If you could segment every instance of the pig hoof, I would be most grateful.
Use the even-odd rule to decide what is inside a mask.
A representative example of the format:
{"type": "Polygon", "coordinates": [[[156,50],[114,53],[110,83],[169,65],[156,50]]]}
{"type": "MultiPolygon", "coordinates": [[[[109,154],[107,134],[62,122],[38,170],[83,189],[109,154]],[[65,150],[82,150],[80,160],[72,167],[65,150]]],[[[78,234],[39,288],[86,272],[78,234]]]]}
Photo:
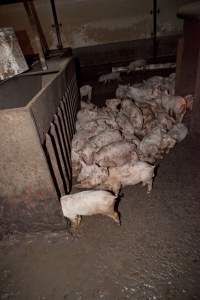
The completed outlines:
{"type": "Polygon", "coordinates": [[[152,188],[148,188],[147,190],[147,194],[150,194],[152,190],[152,188]]]}
{"type": "Polygon", "coordinates": [[[72,236],[77,235],[78,230],[81,220],[81,216],[76,216],[76,218],[71,221],[71,225],[70,232],[72,236]]]}
{"type": "Polygon", "coordinates": [[[80,234],[77,230],[71,229],[70,232],[70,234],[74,241],[75,240],[80,238],[80,234]]]}
{"type": "Polygon", "coordinates": [[[80,235],[79,234],[75,234],[70,237],[72,237],[72,241],[75,241],[73,242],[80,240],[80,235]]]}
{"type": "Polygon", "coordinates": [[[113,217],[114,221],[118,224],[117,225],[121,226],[121,221],[118,213],[116,212],[115,212],[113,217]]]}
{"type": "Polygon", "coordinates": [[[119,220],[115,222],[118,224],[116,225],[121,226],[121,221],[119,220]]]}

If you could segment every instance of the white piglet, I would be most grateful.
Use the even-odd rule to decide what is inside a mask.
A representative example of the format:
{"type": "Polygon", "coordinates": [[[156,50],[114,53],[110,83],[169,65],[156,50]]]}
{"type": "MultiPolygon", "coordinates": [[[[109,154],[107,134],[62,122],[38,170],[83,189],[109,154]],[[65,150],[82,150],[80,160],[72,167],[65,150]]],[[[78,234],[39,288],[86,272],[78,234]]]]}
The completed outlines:
{"type": "Polygon", "coordinates": [[[186,112],[187,106],[186,100],[183,97],[179,96],[174,96],[164,95],[163,97],[162,95],[161,102],[163,107],[167,112],[170,116],[174,117],[178,122],[182,122],[184,116],[186,112]]]}
{"type": "Polygon", "coordinates": [[[184,124],[180,123],[176,123],[178,124],[175,124],[169,132],[168,134],[178,142],[182,142],[180,141],[184,140],[188,133],[188,129],[187,128],[184,124]]]}
{"type": "Polygon", "coordinates": [[[128,91],[130,86],[128,85],[121,85],[119,84],[117,89],[116,90],[115,94],[116,98],[121,99],[126,98],[127,94],[128,91]]]}
{"type": "Polygon", "coordinates": [[[121,187],[129,186],[139,184],[137,183],[142,183],[143,185],[147,185],[147,192],[148,194],[152,190],[152,186],[154,174],[154,168],[156,167],[145,162],[139,161],[137,162],[127,163],[120,167],[113,167],[109,168],[109,175],[105,181],[100,185],[101,188],[106,189],[112,191],[117,195],[119,192],[121,187]]]}
{"type": "Polygon", "coordinates": [[[106,74],[100,76],[98,80],[100,82],[102,82],[106,84],[107,83],[113,80],[121,80],[120,73],[121,72],[114,72],[106,74]]]}
{"type": "Polygon", "coordinates": [[[117,141],[119,142],[114,142],[101,148],[99,151],[94,154],[94,160],[97,165],[104,167],[111,167],[120,166],[126,163],[131,160],[137,161],[138,159],[137,153],[135,151],[136,147],[135,145],[125,141],[117,141]]]}
{"type": "Polygon", "coordinates": [[[88,85],[83,85],[80,89],[80,93],[81,99],[82,101],[83,97],[86,97],[87,101],[90,102],[91,102],[92,92],[92,86],[88,85]]]}
{"type": "Polygon", "coordinates": [[[106,107],[112,111],[114,113],[119,112],[118,106],[119,107],[121,103],[121,100],[119,99],[114,98],[112,99],[107,99],[106,102],[106,107]]]}
{"type": "Polygon", "coordinates": [[[90,190],[72,194],[66,195],[60,198],[62,210],[64,217],[66,217],[71,221],[72,229],[77,229],[79,225],[81,220],[81,216],[89,216],[99,214],[105,215],[113,219],[116,223],[120,224],[119,214],[114,209],[115,204],[117,197],[111,193],[107,191],[95,190],[90,190]]]}
{"type": "Polygon", "coordinates": [[[127,73],[129,73],[139,69],[144,69],[146,65],[146,61],[143,59],[140,59],[130,62],[129,66],[128,64],[128,69],[127,73]]]}
{"type": "Polygon", "coordinates": [[[95,145],[99,151],[102,147],[103,147],[114,142],[121,141],[122,139],[121,133],[117,130],[108,129],[107,131],[104,131],[100,133],[99,134],[94,136],[89,139],[89,142],[95,145]]]}
{"type": "Polygon", "coordinates": [[[80,173],[77,178],[77,182],[79,182],[80,183],[76,185],[76,187],[83,188],[90,188],[95,187],[103,182],[108,176],[108,169],[105,167],[100,167],[94,164],[92,165],[88,165],[83,162],[81,162],[82,168],[80,173]]]}

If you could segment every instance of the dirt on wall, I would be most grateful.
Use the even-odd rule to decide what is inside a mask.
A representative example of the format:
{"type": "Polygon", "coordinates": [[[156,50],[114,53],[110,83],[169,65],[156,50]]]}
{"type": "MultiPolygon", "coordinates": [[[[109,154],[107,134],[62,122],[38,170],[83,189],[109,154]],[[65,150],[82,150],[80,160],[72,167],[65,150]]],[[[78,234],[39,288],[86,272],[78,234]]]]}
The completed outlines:
{"type": "MultiPolygon", "coordinates": [[[[152,31],[153,21],[151,13],[153,2],[144,0],[139,1],[125,0],[66,0],[56,0],[56,5],[59,21],[61,25],[61,36],[64,46],[80,47],[84,46],[102,44],[113,42],[140,39],[151,37],[152,31]]],[[[160,12],[158,16],[158,31],[159,35],[173,34],[179,32],[182,27],[182,22],[176,18],[176,11],[181,4],[188,2],[188,0],[167,1],[159,0],[158,5],[160,12]]],[[[22,3],[0,6],[0,27],[12,26],[17,30],[27,30],[34,48],[34,43],[28,18],[22,3]]],[[[34,3],[49,45],[52,48],[56,48],[57,42],[55,31],[53,24],[53,20],[50,1],[43,1],[35,0],[34,3]]]]}

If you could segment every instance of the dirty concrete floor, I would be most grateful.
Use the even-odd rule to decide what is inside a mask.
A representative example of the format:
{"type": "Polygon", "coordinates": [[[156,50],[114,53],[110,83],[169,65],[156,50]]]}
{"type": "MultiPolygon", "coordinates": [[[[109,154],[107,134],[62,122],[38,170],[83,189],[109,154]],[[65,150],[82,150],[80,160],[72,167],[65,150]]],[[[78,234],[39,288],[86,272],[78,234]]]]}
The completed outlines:
{"type": "Polygon", "coordinates": [[[122,224],[120,228],[110,219],[102,216],[84,217],[79,231],[79,237],[73,238],[66,232],[44,233],[22,236],[12,236],[0,243],[0,299],[33,300],[45,299],[52,300],[78,300],[107,299],[112,300],[131,299],[135,300],[158,299],[178,299],[182,300],[195,299],[200,299],[200,144],[197,139],[192,141],[189,137],[180,144],[161,162],[157,172],[152,193],[148,196],[145,189],[140,185],[123,189],[124,195],[119,205],[119,210],[122,216],[122,224]]]}

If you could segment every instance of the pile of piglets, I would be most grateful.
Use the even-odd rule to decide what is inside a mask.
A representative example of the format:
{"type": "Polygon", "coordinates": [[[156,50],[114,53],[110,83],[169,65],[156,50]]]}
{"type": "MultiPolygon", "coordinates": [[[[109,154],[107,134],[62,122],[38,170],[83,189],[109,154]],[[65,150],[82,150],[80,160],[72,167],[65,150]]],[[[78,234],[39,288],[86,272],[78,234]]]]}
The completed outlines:
{"type": "MultiPolygon", "coordinates": [[[[100,108],[89,102],[81,102],[81,110],[77,113],[76,131],[72,143],[72,164],[73,176],[77,182],[76,186],[80,188],[87,188],[108,190],[113,192],[117,195],[121,187],[141,183],[147,186],[147,192],[151,192],[155,165],[157,161],[161,159],[174,147],[177,142],[181,142],[186,136],[188,132],[187,128],[182,122],[184,116],[187,110],[192,108],[192,96],[181,97],[174,95],[175,83],[175,74],[172,74],[168,77],[154,76],[141,83],[132,85],[119,85],[116,91],[116,97],[113,99],[107,99],[104,107],[100,108]]],[[[91,99],[91,93],[88,98],[91,99]]]]}

